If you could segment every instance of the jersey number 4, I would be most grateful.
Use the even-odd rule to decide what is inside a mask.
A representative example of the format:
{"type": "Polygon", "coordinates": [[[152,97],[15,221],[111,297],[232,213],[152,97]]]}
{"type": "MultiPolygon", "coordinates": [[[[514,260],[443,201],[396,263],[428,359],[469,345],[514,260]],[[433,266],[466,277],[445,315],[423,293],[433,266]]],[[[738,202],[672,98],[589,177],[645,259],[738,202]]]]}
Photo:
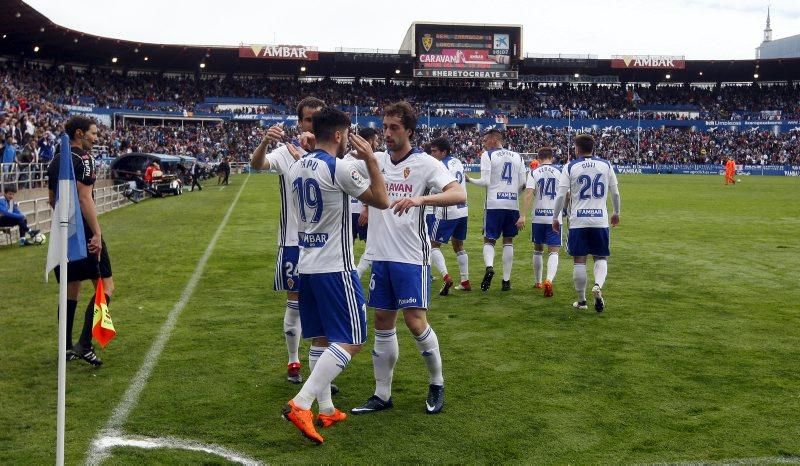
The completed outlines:
{"type": "Polygon", "coordinates": [[[587,175],[580,175],[577,180],[581,187],[579,194],[579,199],[583,200],[592,198],[602,198],[605,194],[605,185],[602,181],[602,174],[597,174],[593,180],[587,175]]]}
{"type": "Polygon", "coordinates": [[[501,180],[502,180],[506,181],[509,185],[513,183],[512,174],[512,163],[510,162],[505,162],[502,169],[501,176],[501,180]]]}
{"type": "Polygon", "coordinates": [[[321,217],[323,209],[322,194],[318,182],[312,178],[305,179],[298,177],[293,182],[293,192],[296,192],[299,200],[300,214],[302,222],[318,223],[321,217]],[[306,207],[314,212],[307,221],[306,207]]]}

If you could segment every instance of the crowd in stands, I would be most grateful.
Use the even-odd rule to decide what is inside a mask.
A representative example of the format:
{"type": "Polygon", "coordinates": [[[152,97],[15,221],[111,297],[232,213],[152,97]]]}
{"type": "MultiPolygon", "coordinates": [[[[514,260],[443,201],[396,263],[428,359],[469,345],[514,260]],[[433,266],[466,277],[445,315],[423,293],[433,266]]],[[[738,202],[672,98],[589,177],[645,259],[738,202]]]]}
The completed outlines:
{"type": "Polygon", "coordinates": [[[261,77],[217,77],[205,79],[140,74],[127,76],[102,70],[80,72],[68,69],[43,69],[5,66],[0,71],[3,81],[14,82],[39,94],[50,102],[66,104],[167,112],[213,112],[231,113],[232,109],[205,103],[207,97],[264,98],[270,102],[251,105],[232,111],[245,113],[293,114],[297,101],[307,95],[314,95],[354,113],[356,105],[361,115],[380,115],[385,105],[398,100],[408,100],[423,114],[461,116],[476,116],[476,112],[486,116],[504,115],[513,118],[566,118],[569,111],[573,116],[595,119],[630,118],[657,119],[683,119],[691,117],[714,120],[800,118],[800,85],[751,85],[706,88],[679,86],[639,87],[630,90],[619,86],[526,83],[516,88],[498,89],[458,86],[416,86],[401,82],[388,84],[384,80],[341,83],[333,80],[307,81],[261,77]],[[445,108],[444,103],[475,104],[476,108],[445,108]]]}
{"type": "MultiPolygon", "coordinates": [[[[126,76],[98,70],[89,72],[0,65],[0,152],[3,163],[47,163],[52,157],[67,114],[64,104],[183,111],[194,111],[207,96],[267,98],[272,102],[239,109],[240,113],[270,112],[291,114],[298,99],[311,94],[352,111],[357,104],[361,113],[380,115],[383,105],[403,98],[416,103],[419,109],[422,102],[485,104],[488,111],[511,116],[561,116],[570,108],[573,115],[594,118],[630,117],[637,114],[633,105],[642,101],[668,105],[696,106],[701,117],[723,119],[742,118],[749,112],[775,111],[786,117],[800,117],[800,86],[731,87],[700,89],[668,87],[636,89],[635,98],[619,87],[546,86],[523,89],[482,89],[471,87],[415,87],[384,83],[341,84],[331,81],[304,82],[258,78],[233,78],[198,80],[147,75],[126,76]]],[[[800,133],[793,131],[776,134],[768,132],[717,130],[697,133],[682,129],[649,129],[638,132],[611,127],[594,131],[600,152],[617,163],[718,163],[731,156],[740,164],[800,164],[800,133]]],[[[134,151],[192,155],[210,163],[226,158],[233,162],[246,161],[263,136],[264,129],[255,121],[195,122],[168,121],[163,125],[120,124],[113,129],[100,125],[100,144],[111,157],[134,151]]],[[[511,128],[506,132],[510,149],[530,154],[543,145],[553,146],[562,159],[572,137],[564,128],[543,126],[536,128],[511,128]]],[[[478,129],[420,128],[416,143],[441,135],[451,139],[456,153],[468,163],[477,161],[481,151],[478,129]]],[[[642,118],[683,118],[681,114],[642,113],[642,118]]],[[[446,108],[436,112],[468,117],[468,110],[446,108]]]]}

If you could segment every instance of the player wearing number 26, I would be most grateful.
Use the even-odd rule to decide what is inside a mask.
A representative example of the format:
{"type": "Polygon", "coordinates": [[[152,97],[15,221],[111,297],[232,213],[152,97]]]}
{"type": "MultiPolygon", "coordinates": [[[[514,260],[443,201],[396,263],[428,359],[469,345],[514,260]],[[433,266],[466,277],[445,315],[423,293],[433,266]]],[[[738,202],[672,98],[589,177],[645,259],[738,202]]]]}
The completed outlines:
{"type": "Polygon", "coordinates": [[[590,254],[594,257],[594,285],[592,289],[594,297],[594,307],[597,312],[602,312],[604,308],[602,290],[607,274],[607,258],[610,254],[609,245],[609,218],[607,207],[607,197],[610,192],[614,212],[610,219],[611,227],[619,224],[620,198],[617,179],[612,166],[607,160],[593,155],[594,141],[591,136],[582,134],[575,138],[576,158],[563,168],[556,199],[552,221],[553,230],[558,231],[560,227],[559,215],[563,207],[567,193],[571,195],[571,209],[569,221],[568,250],[574,261],[573,279],[579,300],[572,305],[577,309],[587,309],[585,289],[587,281],[586,258],[590,254]]]}

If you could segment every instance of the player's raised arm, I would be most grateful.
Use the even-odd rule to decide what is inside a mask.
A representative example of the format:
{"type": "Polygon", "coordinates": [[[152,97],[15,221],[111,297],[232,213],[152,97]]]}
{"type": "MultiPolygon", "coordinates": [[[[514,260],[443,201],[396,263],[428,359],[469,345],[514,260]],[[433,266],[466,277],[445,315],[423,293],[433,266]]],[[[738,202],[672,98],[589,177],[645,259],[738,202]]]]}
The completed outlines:
{"type": "Polygon", "coordinates": [[[261,170],[270,169],[270,165],[269,161],[266,157],[268,147],[272,143],[281,142],[285,134],[283,128],[283,123],[271,126],[259,145],[251,155],[250,160],[251,168],[261,170]]]}
{"type": "Polygon", "coordinates": [[[356,134],[350,134],[349,138],[351,144],[356,150],[354,157],[365,162],[369,176],[370,184],[368,188],[357,198],[364,203],[372,207],[380,209],[385,209],[389,207],[389,199],[384,178],[379,169],[376,157],[373,153],[370,143],[360,136],[356,134]]]}

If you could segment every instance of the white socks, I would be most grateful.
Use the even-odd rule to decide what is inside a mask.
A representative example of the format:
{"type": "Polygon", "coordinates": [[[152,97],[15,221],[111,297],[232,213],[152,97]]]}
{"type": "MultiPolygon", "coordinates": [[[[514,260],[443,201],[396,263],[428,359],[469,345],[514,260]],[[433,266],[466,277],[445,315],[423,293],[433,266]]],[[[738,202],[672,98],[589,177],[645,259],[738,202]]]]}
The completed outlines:
{"type": "Polygon", "coordinates": [[[484,263],[486,267],[493,266],[495,253],[494,249],[494,245],[486,243],[484,243],[483,249],[483,253],[484,263]]]}
{"type": "Polygon", "coordinates": [[[606,279],[608,266],[606,258],[601,260],[596,260],[594,263],[594,279],[596,284],[602,288],[606,279]]]}
{"type": "Polygon", "coordinates": [[[288,355],[288,362],[291,363],[299,362],[299,347],[301,336],[301,326],[299,312],[299,306],[298,301],[287,300],[286,305],[284,319],[284,331],[288,355]]]}
{"type": "Polygon", "coordinates": [[[442,371],[442,361],[439,349],[438,337],[429,325],[420,336],[415,336],[416,344],[424,359],[429,371],[429,383],[435,385],[444,385],[442,371]]]}
{"type": "MultiPolygon", "coordinates": [[[[328,414],[332,414],[335,409],[332,400],[330,385],[329,383],[317,396],[317,399],[320,413],[328,414]]],[[[310,371],[313,372],[317,362],[327,348],[319,346],[314,346],[312,345],[309,350],[309,363],[310,371]]]]}
{"type": "Polygon", "coordinates": [[[559,252],[551,252],[548,257],[547,266],[547,279],[552,283],[556,275],[559,263],[559,252]]]}
{"type": "Polygon", "coordinates": [[[391,389],[392,385],[393,371],[399,355],[399,347],[395,329],[387,330],[379,330],[375,329],[375,342],[372,354],[374,373],[376,382],[375,395],[385,401],[391,399],[391,389]]]}
{"type": "Polygon", "coordinates": [[[364,272],[369,268],[370,268],[372,264],[372,260],[366,259],[363,254],[357,266],[356,270],[359,277],[360,278],[362,277],[364,272]]]}
{"type": "Polygon", "coordinates": [[[445,259],[440,249],[441,248],[432,248],[431,253],[431,262],[433,266],[438,270],[441,276],[445,276],[448,273],[446,264],[445,259]]]}
{"type": "Polygon", "coordinates": [[[513,244],[503,244],[503,281],[509,281],[511,276],[512,269],[513,263],[513,244]]]}
{"type": "Polygon", "coordinates": [[[333,343],[324,351],[317,361],[309,377],[298,394],[294,397],[293,401],[299,408],[307,410],[311,408],[314,400],[319,398],[322,391],[327,388],[329,395],[330,391],[330,384],[342,371],[347,365],[351,358],[350,354],[335,343],[333,343]]]}
{"type": "Polygon", "coordinates": [[[456,257],[460,271],[460,275],[461,281],[469,280],[468,265],[468,256],[466,251],[462,250],[457,253],[456,257]]]}
{"type": "Polygon", "coordinates": [[[534,277],[535,283],[542,283],[543,267],[543,260],[541,251],[534,251],[532,260],[533,264],[534,277]]]}
{"type": "Polygon", "coordinates": [[[574,264],[573,274],[573,278],[575,289],[578,295],[578,302],[586,301],[586,292],[585,290],[587,281],[587,277],[586,264],[574,264]]]}

